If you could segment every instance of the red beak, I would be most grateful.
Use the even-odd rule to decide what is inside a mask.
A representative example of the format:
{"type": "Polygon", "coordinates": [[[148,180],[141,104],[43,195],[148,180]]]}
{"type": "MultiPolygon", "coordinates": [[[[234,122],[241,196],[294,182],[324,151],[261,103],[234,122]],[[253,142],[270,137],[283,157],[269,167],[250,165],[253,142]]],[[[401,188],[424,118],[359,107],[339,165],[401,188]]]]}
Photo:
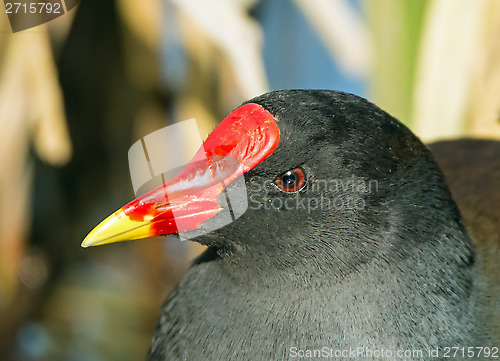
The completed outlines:
{"type": "Polygon", "coordinates": [[[248,171],[268,157],[277,147],[280,136],[278,125],[271,114],[260,105],[250,102],[238,108],[228,115],[210,135],[191,161],[174,177],[162,185],[139,197],[112,214],[89,233],[82,243],[84,247],[155,236],[197,230],[202,223],[212,218],[226,207],[226,197],[219,197],[227,186],[248,171]]]}

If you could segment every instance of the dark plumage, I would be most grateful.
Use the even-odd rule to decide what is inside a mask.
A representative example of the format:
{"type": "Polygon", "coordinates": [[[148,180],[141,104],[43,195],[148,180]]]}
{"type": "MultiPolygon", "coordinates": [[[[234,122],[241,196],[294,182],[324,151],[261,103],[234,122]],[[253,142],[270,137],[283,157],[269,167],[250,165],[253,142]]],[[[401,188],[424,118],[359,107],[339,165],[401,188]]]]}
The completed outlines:
{"type": "Polygon", "coordinates": [[[473,139],[462,139],[458,140],[444,141],[434,143],[429,146],[445,176],[446,181],[459,208],[467,231],[470,236],[479,260],[482,262],[488,282],[488,293],[490,302],[491,316],[495,335],[500,335],[500,206],[500,141],[473,139]]]}
{"type": "MultiPolygon", "coordinates": [[[[492,316],[498,309],[498,294],[493,294],[491,282],[499,283],[498,278],[485,276],[483,260],[476,258],[473,246],[462,225],[461,217],[430,151],[401,123],[368,101],[346,93],[315,90],[288,90],[268,93],[248,101],[262,105],[275,117],[280,129],[280,140],[277,148],[270,156],[245,174],[250,206],[243,216],[227,226],[194,239],[208,246],[208,250],[195,263],[163,306],[147,360],[284,360],[292,357],[294,351],[319,349],[346,350],[364,347],[373,350],[422,350],[422,359],[430,360],[429,351],[441,347],[439,357],[443,357],[444,347],[500,346],[497,321],[492,316]],[[295,193],[286,193],[276,188],[275,179],[289,170],[301,167],[307,175],[307,186],[295,193]]],[[[385,359],[413,359],[394,355],[385,359]]]]}

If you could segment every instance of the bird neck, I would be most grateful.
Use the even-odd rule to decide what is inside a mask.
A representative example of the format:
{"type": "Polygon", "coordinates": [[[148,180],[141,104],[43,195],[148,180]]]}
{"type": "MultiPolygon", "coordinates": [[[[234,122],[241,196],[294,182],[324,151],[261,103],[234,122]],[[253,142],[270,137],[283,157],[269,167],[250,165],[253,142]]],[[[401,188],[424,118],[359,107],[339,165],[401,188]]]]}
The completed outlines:
{"type": "MultiPolygon", "coordinates": [[[[329,326],[336,330],[342,330],[342,337],[350,341],[371,340],[384,329],[383,341],[388,342],[401,340],[401,333],[409,335],[408,343],[420,348],[441,345],[442,341],[456,344],[474,344],[479,340],[469,338],[473,331],[483,327],[477,312],[482,301],[482,282],[477,273],[473,251],[464,233],[459,241],[456,235],[451,234],[426,242],[415,242],[404,250],[400,248],[388,248],[354,269],[339,276],[336,269],[310,259],[305,263],[274,267],[261,262],[255,267],[255,260],[250,261],[247,252],[223,255],[219,260],[222,272],[231,286],[231,292],[238,288],[242,294],[263,304],[279,298],[281,307],[303,318],[323,323],[326,318],[329,326]],[[431,335],[433,331],[440,334],[440,339],[422,340],[414,340],[417,335],[431,335]],[[462,330],[459,336],[453,330],[462,330]]],[[[401,237],[404,235],[392,233],[389,237],[401,237]]]]}

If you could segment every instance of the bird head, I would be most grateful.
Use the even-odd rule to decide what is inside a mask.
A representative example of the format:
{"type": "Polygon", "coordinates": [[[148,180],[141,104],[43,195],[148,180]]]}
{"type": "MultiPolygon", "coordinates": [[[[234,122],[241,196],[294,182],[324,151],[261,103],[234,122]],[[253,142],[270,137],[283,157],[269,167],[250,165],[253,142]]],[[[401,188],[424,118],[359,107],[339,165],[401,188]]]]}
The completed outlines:
{"type": "Polygon", "coordinates": [[[191,162],[175,176],[159,187],[125,205],[92,230],[82,243],[84,247],[161,235],[182,233],[200,243],[231,253],[237,250],[270,263],[285,265],[298,262],[314,262],[320,265],[330,264],[345,271],[388,250],[403,257],[410,247],[401,240],[406,237],[395,235],[397,222],[407,234],[416,234],[423,229],[436,228],[445,219],[451,219],[456,225],[460,223],[458,213],[429,151],[405,126],[367,100],[345,93],[322,90],[290,90],[271,92],[250,100],[232,112],[209,136],[191,162]],[[233,213],[233,222],[220,221],[225,210],[233,213]],[[240,194],[243,188],[245,195],[231,199],[231,194],[240,194]],[[243,208],[247,209],[234,217],[234,210],[243,208]],[[440,204],[450,202],[453,206],[440,208],[440,204]],[[426,210],[430,207],[436,211],[430,216],[426,210]]]}

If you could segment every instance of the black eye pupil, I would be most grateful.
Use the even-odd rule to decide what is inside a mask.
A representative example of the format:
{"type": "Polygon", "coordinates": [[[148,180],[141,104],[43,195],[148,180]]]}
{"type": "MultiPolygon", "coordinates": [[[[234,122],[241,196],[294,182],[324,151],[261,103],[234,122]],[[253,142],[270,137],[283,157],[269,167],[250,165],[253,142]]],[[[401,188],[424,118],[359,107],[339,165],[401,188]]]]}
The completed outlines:
{"type": "Polygon", "coordinates": [[[282,176],[282,180],[283,184],[287,185],[291,185],[295,183],[296,181],[296,176],[290,172],[288,172],[282,176]]]}

